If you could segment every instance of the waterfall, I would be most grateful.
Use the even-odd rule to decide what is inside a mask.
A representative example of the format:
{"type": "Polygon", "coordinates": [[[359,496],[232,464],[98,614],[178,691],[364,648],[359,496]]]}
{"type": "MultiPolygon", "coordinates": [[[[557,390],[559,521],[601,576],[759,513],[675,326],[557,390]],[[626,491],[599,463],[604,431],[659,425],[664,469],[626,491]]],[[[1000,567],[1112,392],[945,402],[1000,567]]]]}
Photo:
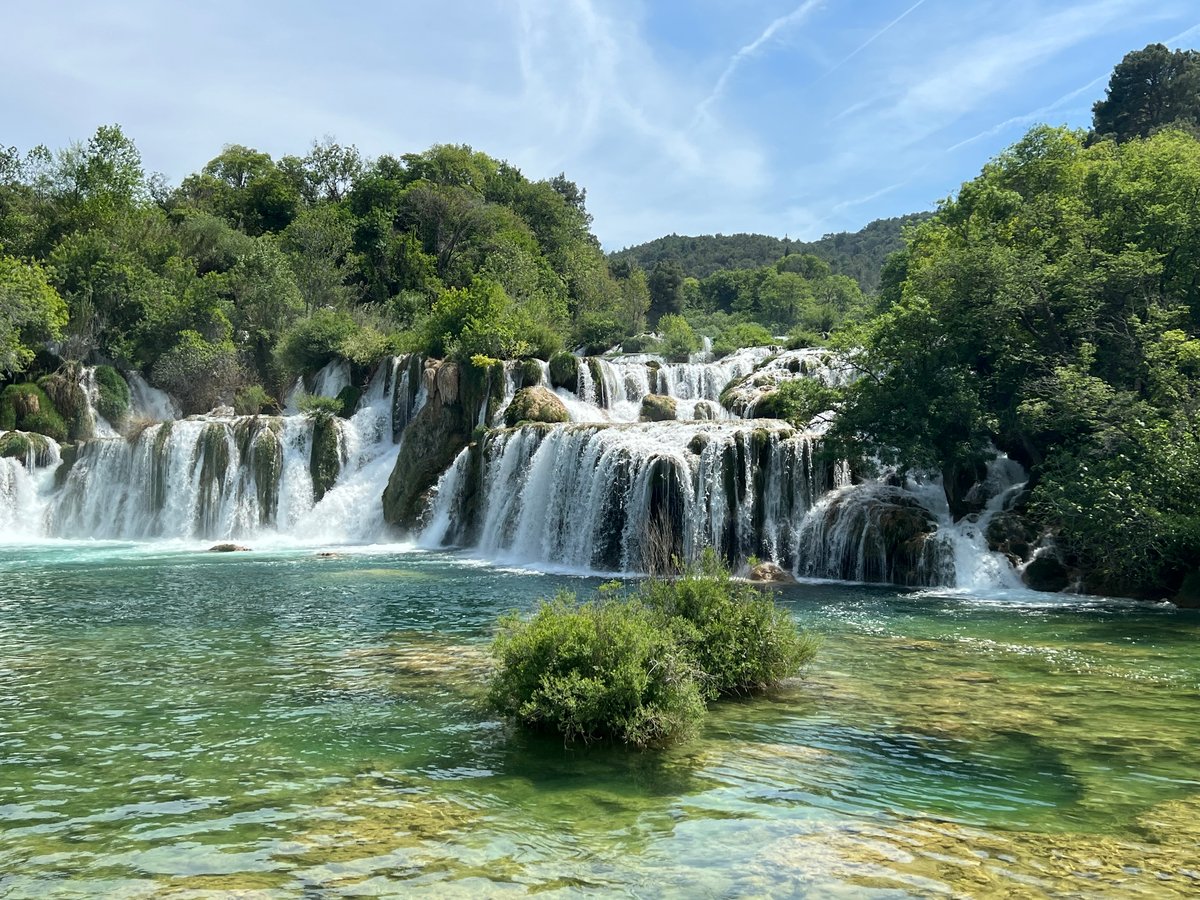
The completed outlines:
{"type": "Polygon", "coordinates": [[[130,388],[130,416],[133,421],[164,422],[182,418],[182,412],[178,404],[168,393],[150,386],[138,371],[129,371],[125,375],[130,388]]]}
{"type": "MultiPolygon", "coordinates": [[[[375,540],[384,534],[380,500],[405,428],[424,403],[417,357],[389,357],[377,366],[351,418],[328,417],[319,422],[310,416],[230,416],[213,414],[147,425],[123,438],[96,439],[83,444],[57,492],[45,483],[36,491],[44,504],[44,534],[57,537],[134,539],[173,538],[215,540],[276,535],[303,541],[375,540]]],[[[336,366],[316,382],[317,389],[332,390],[350,370],[336,366]]],[[[5,496],[3,512],[19,507],[5,496]]]]}
{"type": "Polygon", "coordinates": [[[43,536],[47,505],[47,493],[53,485],[54,473],[61,462],[60,447],[54,440],[38,435],[0,431],[0,453],[6,453],[21,444],[26,452],[17,456],[0,455],[0,539],[8,541],[36,538],[43,536]]]}
{"type": "Polygon", "coordinates": [[[793,530],[819,498],[847,476],[835,466],[817,461],[813,440],[778,422],[749,423],[645,423],[633,425],[526,426],[492,432],[481,444],[463,451],[439,483],[422,542],[474,547],[489,557],[512,562],[540,562],[587,570],[647,571],[663,567],[674,556],[690,558],[709,545],[731,560],[755,555],[790,562],[793,530]]]}

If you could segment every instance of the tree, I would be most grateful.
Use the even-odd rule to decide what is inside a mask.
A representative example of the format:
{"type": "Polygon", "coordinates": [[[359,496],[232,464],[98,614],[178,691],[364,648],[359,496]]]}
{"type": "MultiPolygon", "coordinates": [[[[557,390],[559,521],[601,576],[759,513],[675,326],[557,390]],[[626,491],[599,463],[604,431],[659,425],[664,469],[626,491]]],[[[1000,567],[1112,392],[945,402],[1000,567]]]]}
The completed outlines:
{"type": "Polygon", "coordinates": [[[1195,51],[1170,50],[1162,44],[1152,44],[1140,50],[1130,52],[1114,70],[1110,79],[1105,98],[1093,106],[1093,130],[1100,137],[1112,137],[1120,143],[1136,137],[1145,138],[1156,131],[1171,125],[1195,126],[1200,118],[1200,55],[1195,51]]]}
{"type": "Polygon", "coordinates": [[[347,305],[353,293],[346,283],[351,272],[350,255],[353,237],[353,227],[348,214],[338,206],[325,204],[305,209],[288,226],[282,234],[282,245],[287,255],[307,313],[324,306],[341,307],[347,305]]]}
{"type": "Polygon", "coordinates": [[[650,299],[650,323],[655,326],[663,315],[682,313],[684,307],[682,289],[685,275],[682,268],[677,261],[662,261],[655,266],[648,279],[648,287],[650,299]]]}
{"type": "Polygon", "coordinates": [[[22,372],[33,359],[39,342],[58,338],[67,322],[67,305],[50,284],[46,271],[35,262],[27,262],[6,256],[0,256],[0,374],[16,374],[22,372]]]}

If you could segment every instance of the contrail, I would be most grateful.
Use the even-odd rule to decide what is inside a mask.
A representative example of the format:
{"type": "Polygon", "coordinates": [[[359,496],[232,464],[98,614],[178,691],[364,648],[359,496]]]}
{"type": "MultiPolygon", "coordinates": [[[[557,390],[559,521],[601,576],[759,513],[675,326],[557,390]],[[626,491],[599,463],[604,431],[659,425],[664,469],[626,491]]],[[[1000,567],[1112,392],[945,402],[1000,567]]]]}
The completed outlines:
{"type": "Polygon", "coordinates": [[[822,5],[823,0],[807,0],[793,11],[772,21],[754,41],[742,47],[733,55],[708,96],[697,107],[697,119],[706,115],[709,107],[720,95],[735,72],[744,61],[753,55],[782,29],[801,22],[813,11],[822,5]]]}
{"type": "Polygon", "coordinates": [[[877,32],[870,37],[850,53],[821,75],[817,80],[818,82],[829,76],[847,62],[853,58],[892,28],[911,13],[924,4],[927,0],[919,0],[877,32]]]}

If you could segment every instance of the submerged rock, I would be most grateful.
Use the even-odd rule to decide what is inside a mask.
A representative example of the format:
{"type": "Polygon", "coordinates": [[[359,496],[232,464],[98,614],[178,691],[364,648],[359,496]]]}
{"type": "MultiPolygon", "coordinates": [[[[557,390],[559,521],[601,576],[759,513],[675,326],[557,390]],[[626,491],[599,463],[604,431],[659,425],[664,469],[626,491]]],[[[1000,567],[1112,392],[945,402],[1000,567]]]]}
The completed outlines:
{"type": "Polygon", "coordinates": [[[248,552],[251,548],[233,543],[219,543],[209,548],[209,552],[219,553],[234,552],[248,552]]]}
{"type": "Polygon", "coordinates": [[[511,427],[521,422],[554,423],[568,422],[570,417],[565,405],[559,397],[546,388],[538,386],[523,388],[517,392],[505,413],[505,424],[511,427]]]}
{"type": "Polygon", "coordinates": [[[640,413],[640,420],[644,422],[650,422],[671,421],[677,419],[677,405],[675,399],[668,396],[651,394],[643,398],[640,413]]]}

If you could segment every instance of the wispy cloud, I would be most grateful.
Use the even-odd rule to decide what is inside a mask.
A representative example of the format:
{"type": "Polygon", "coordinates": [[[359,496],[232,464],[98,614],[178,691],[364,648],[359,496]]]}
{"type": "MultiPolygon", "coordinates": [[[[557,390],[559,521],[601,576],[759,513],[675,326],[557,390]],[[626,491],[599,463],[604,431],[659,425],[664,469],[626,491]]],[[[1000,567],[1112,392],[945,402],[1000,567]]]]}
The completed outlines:
{"type": "Polygon", "coordinates": [[[703,99],[697,108],[697,118],[707,118],[712,105],[724,92],[730,81],[740,66],[748,59],[754,56],[780,32],[790,27],[801,24],[812,13],[823,5],[823,0],[807,0],[791,12],[772,20],[755,40],[741,47],[732,55],[708,96],[703,99]]]}
{"type": "Polygon", "coordinates": [[[885,34],[911,13],[924,4],[927,0],[918,0],[913,4],[862,43],[821,75],[818,81],[822,81],[835,72],[885,34]]]}
{"type": "Polygon", "coordinates": [[[1092,90],[1108,79],[1109,75],[1106,73],[1063,95],[1053,102],[1029,113],[1013,117],[946,148],[945,153],[952,153],[984,139],[998,135],[1015,126],[1043,122],[1048,115],[1078,97],[1092,90]]]}

